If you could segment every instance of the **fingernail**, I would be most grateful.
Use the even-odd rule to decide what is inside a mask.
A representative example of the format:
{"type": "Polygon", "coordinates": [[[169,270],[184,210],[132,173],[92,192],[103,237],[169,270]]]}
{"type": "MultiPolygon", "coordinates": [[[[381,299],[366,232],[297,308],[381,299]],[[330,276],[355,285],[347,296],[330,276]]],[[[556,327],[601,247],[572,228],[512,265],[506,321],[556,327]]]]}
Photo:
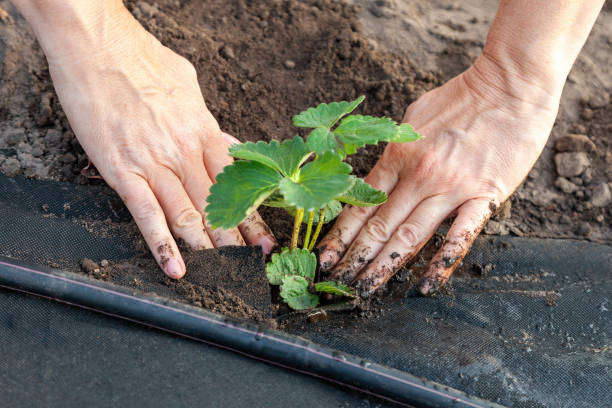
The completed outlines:
{"type": "Polygon", "coordinates": [[[167,262],[165,266],[165,272],[170,278],[177,279],[181,278],[183,275],[183,273],[180,262],[175,258],[170,258],[167,262]]]}
{"type": "Polygon", "coordinates": [[[260,245],[265,255],[267,255],[271,253],[273,249],[277,246],[277,244],[275,240],[267,236],[264,236],[258,240],[258,245],[260,245]]]}

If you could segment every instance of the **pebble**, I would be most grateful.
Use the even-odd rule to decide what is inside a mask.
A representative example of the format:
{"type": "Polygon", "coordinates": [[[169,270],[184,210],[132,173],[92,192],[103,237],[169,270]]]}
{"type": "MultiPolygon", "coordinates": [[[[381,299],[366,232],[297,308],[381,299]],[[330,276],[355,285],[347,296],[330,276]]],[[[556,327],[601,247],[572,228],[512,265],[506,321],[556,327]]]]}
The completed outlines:
{"type": "Polygon", "coordinates": [[[18,175],[21,169],[21,165],[19,161],[17,159],[13,158],[8,158],[2,165],[1,169],[4,174],[9,177],[13,177],[18,175]]]}
{"type": "Polygon", "coordinates": [[[582,175],[583,184],[586,185],[590,184],[592,182],[593,178],[593,172],[591,168],[590,167],[586,169],[585,170],[582,175]]]}
{"type": "Polygon", "coordinates": [[[582,112],[581,117],[585,120],[590,120],[593,118],[594,114],[594,112],[589,108],[585,107],[582,112]]]}
{"type": "Polygon", "coordinates": [[[25,130],[21,128],[10,128],[4,132],[4,136],[5,142],[8,146],[15,146],[21,143],[26,142],[25,130]]]}
{"type": "Polygon", "coordinates": [[[509,228],[504,224],[500,222],[492,220],[490,220],[485,226],[484,231],[486,234],[491,235],[508,235],[509,233],[509,228]]]}
{"type": "Polygon", "coordinates": [[[579,224],[577,230],[577,234],[583,236],[588,236],[591,232],[591,227],[589,223],[587,222],[583,222],[579,224]]]}
{"type": "Polygon", "coordinates": [[[285,68],[290,70],[295,68],[296,67],[296,63],[294,61],[290,60],[285,60],[284,63],[285,68]]]}
{"type": "Polygon", "coordinates": [[[594,188],[593,188],[590,202],[593,206],[598,207],[606,207],[612,203],[612,192],[609,185],[606,183],[600,183],[594,188]]]}
{"type": "Polygon", "coordinates": [[[557,172],[560,176],[567,177],[579,176],[591,164],[585,152],[567,152],[565,153],[557,153],[554,158],[557,172]]]}
{"type": "Polygon", "coordinates": [[[588,105],[592,108],[602,108],[609,104],[610,102],[610,95],[603,89],[602,88],[600,92],[596,92],[593,96],[591,96],[588,102],[588,105]]]}
{"type": "Polygon", "coordinates": [[[569,134],[558,139],[555,144],[555,149],[559,152],[596,152],[596,145],[591,141],[587,135],[581,134],[569,134]]]}
{"type": "Polygon", "coordinates": [[[97,269],[99,270],[100,266],[95,262],[92,260],[88,258],[83,258],[80,263],[83,270],[84,271],[88,273],[92,273],[97,269]]]}
{"type": "Polygon", "coordinates": [[[100,264],[101,267],[105,267],[109,266],[109,261],[105,259],[101,261],[100,264]]]}
{"type": "Polygon", "coordinates": [[[554,184],[556,187],[565,193],[569,194],[573,193],[579,189],[579,187],[567,179],[563,177],[559,177],[555,180],[554,184]]]}
{"type": "Polygon", "coordinates": [[[233,50],[230,46],[225,45],[219,50],[220,55],[226,59],[233,59],[235,58],[235,54],[233,50]]]}
{"type": "Polygon", "coordinates": [[[32,148],[31,152],[32,156],[37,157],[41,157],[44,153],[43,149],[41,147],[37,146],[36,146],[32,148]]]}

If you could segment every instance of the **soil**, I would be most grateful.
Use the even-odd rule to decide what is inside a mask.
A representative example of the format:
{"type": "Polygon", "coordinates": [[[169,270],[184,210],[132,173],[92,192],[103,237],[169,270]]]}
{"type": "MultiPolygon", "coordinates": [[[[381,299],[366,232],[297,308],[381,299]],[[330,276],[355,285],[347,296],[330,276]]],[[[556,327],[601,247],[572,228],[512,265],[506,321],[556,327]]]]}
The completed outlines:
{"type": "MultiPolygon", "coordinates": [[[[466,69],[482,48],[497,2],[473,0],[451,3],[442,0],[386,1],[278,0],[212,0],[204,4],[194,0],[127,1],[127,6],[137,19],[166,45],[194,63],[207,104],[223,129],[244,141],[284,139],[297,133],[289,118],[305,108],[324,101],[345,100],[364,94],[367,98],[361,112],[401,119],[405,108],[419,96],[466,69]]],[[[608,1],[568,79],[557,120],[547,146],[528,177],[495,218],[484,227],[487,234],[580,239],[612,243],[612,199],[606,199],[612,180],[612,104],[610,100],[612,89],[612,30],[612,8],[608,1]],[[562,150],[558,141],[570,134],[584,134],[593,144],[586,152],[569,151],[586,155],[587,163],[579,176],[560,179],[554,157],[562,150]]],[[[29,28],[8,0],[0,1],[0,172],[12,176],[69,181],[80,184],[103,184],[78,143],[55,95],[44,57],[29,28]]],[[[260,212],[282,244],[288,244],[291,220],[282,210],[265,208],[260,212]]],[[[348,160],[358,175],[363,176],[372,168],[384,146],[365,148],[348,160]]],[[[207,296],[192,287],[178,288],[192,301],[206,305],[207,296]]],[[[129,276],[128,264],[102,271],[112,277],[121,266],[129,276]]],[[[414,263],[424,265],[428,255],[425,251],[414,263]]],[[[405,267],[394,280],[403,279],[410,267],[405,267]]],[[[584,145],[571,145],[570,150],[585,150],[584,145]]],[[[134,270],[134,279],[140,279],[140,272],[134,270]]],[[[152,262],[145,256],[137,262],[152,262]]],[[[491,269],[484,265],[481,274],[491,269]]]]}
{"type": "Polygon", "coordinates": [[[157,295],[188,303],[230,316],[250,319],[262,322],[268,321],[273,313],[270,290],[265,271],[265,260],[260,247],[241,247],[229,246],[224,248],[200,251],[191,251],[183,247],[182,253],[189,272],[183,279],[174,280],[157,273],[150,273],[158,267],[155,262],[147,252],[129,259],[116,262],[103,260],[98,263],[89,259],[82,259],[81,264],[81,271],[93,278],[107,281],[140,290],[145,293],[157,295]]]}

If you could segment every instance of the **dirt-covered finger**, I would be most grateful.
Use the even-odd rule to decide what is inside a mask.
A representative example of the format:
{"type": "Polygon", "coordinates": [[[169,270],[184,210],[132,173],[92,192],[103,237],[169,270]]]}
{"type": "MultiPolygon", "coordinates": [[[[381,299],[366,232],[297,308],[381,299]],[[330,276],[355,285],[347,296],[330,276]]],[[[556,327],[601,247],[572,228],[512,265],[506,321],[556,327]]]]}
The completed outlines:
{"type": "Polygon", "coordinates": [[[191,200],[189,194],[185,191],[185,187],[172,171],[166,169],[159,169],[151,178],[149,182],[153,191],[165,214],[168,225],[175,237],[183,239],[188,245],[195,249],[212,248],[212,243],[205,230],[201,213],[195,206],[191,200]]]}
{"type": "MultiPolygon", "coordinates": [[[[367,221],[377,211],[376,207],[356,207],[348,204],[342,211],[331,230],[328,233],[320,242],[318,246],[320,250],[320,264],[323,271],[330,270],[342,257],[345,251],[353,241],[367,221]]],[[[365,179],[368,184],[380,190],[390,194],[396,185],[398,180],[397,172],[393,169],[389,163],[381,159],[377,163],[369,174],[365,179]]]]}
{"type": "Polygon", "coordinates": [[[155,259],[166,275],[175,279],[181,278],[186,273],[185,265],[180,253],[166,222],[164,212],[147,181],[142,177],[136,175],[124,177],[122,181],[113,186],[124,202],[141,232],[155,259]]]}
{"type": "Polygon", "coordinates": [[[278,245],[276,240],[270,229],[257,212],[253,212],[238,226],[239,230],[247,243],[251,245],[257,245],[261,246],[263,251],[266,255],[272,252],[273,249],[278,245]]]}
{"type": "Polygon", "coordinates": [[[453,210],[455,206],[444,196],[435,196],[422,201],[412,213],[404,220],[384,247],[376,257],[354,281],[360,282],[362,294],[369,294],[388,281],[395,273],[418,253],[435,232],[443,221],[453,210]]]}
{"type": "Polygon", "coordinates": [[[398,227],[414,209],[418,202],[417,195],[412,192],[409,187],[398,186],[391,194],[388,201],[377,209],[374,215],[369,218],[331,274],[331,278],[349,282],[353,280],[369,262],[374,259],[387,243],[398,227]]]}
{"type": "Polygon", "coordinates": [[[447,234],[444,242],[439,251],[435,254],[430,263],[427,271],[423,277],[419,285],[419,291],[424,295],[430,295],[436,292],[440,287],[446,283],[454,271],[461,262],[476,238],[492,214],[497,205],[493,201],[486,199],[474,199],[466,202],[459,208],[457,217],[447,234]]]}

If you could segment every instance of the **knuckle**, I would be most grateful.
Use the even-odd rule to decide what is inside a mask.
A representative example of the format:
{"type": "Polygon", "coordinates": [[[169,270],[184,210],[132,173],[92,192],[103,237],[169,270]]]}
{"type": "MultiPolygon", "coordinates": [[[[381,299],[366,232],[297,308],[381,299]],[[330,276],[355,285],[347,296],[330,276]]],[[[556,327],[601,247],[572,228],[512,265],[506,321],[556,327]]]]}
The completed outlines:
{"type": "Polygon", "coordinates": [[[365,221],[370,214],[370,209],[367,207],[361,207],[350,205],[348,206],[347,207],[347,212],[348,218],[352,219],[356,219],[361,221],[365,221]]]}
{"type": "Polygon", "coordinates": [[[415,166],[414,176],[419,179],[423,179],[431,176],[432,172],[436,167],[438,163],[438,158],[436,153],[432,151],[429,151],[422,154],[417,160],[416,167],[415,166]]]}
{"type": "Polygon", "coordinates": [[[379,242],[385,242],[389,240],[390,231],[388,223],[386,219],[378,215],[374,215],[367,223],[365,229],[368,235],[373,239],[379,242]]]}
{"type": "Polygon", "coordinates": [[[398,228],[396,236],[400,244],[406,247],[413,247],[417,246],[420,241],[421,228],[416,225],[417,224],[407,222],[403,224],[398,228]]]}
{"type": "Polygon", "coordinates": [[[150,201],[144,201],[131,207],[133,210],[131,213],[134,220],[137,224],[146,222],[150,222],[155,219],[163,218],[164,216],[163,212],[159,206],[154,203],[150,201]]]}
{"type": "Polygon", "coordinates": [[[174,222],[175,227],[183,229],[185,228],[198,227],[203,228],[202,215],[193,208],[187,207],[179,211],[174,222]]]}

